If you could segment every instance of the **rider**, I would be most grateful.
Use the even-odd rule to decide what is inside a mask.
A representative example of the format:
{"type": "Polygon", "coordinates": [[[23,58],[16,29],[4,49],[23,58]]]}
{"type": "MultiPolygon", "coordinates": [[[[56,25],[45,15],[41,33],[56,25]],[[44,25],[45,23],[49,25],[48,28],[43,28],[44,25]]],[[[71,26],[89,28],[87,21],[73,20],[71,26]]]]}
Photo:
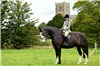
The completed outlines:
{"type": "Polygon", "coordinates": [[[64,34],[65,38],[65,40],[63,46],[70,47],[69,43],[68,45],[66,41],[66,40],[69,33],[71,32],[70,27],[71,23],[70,25],[69,15],[67,14],[64,16],[65,20],[63,26],[61,29],[63,29],[64,34]]]}
{"type": "Polygon", "coordinates": [[[65,19],[62,29],[63,29],[64,35],[66,38],[68,35],[70,31],[71,33],[70,27],[71,23],[70,25],[69,15],[67,13],[64,17],[65,19]]]}

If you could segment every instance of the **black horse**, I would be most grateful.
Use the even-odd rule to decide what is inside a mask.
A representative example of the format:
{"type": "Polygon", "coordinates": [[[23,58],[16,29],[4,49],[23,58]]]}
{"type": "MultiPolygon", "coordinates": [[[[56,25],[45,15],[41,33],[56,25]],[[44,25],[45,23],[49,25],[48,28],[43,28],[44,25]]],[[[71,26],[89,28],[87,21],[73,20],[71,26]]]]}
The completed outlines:
{"type": "Polygon", "coordinates": [[[83,51],[83,58],[86,58],[86,60],[84,64],[87,64],[88,60],[88,43],[86,38],[84,34],[80,32],[70,32],[68,36],[67,37],[67,38],[64,37],[63,32],[63,31],[55,27],[45,27],[44,29],[38,28],[40,29],[40,33],[41,37],[43,40],[44,41],[46,41],[48,35],[51,37],[52,43],[54,47],[56,54],[56,63],[54,64],[60,64],[61,62],[61,48],[69,48],[76,47],[79,54],[79,59],[78,64],[80,64],[82,56],[82,53],[81,48],[83,51]]]}

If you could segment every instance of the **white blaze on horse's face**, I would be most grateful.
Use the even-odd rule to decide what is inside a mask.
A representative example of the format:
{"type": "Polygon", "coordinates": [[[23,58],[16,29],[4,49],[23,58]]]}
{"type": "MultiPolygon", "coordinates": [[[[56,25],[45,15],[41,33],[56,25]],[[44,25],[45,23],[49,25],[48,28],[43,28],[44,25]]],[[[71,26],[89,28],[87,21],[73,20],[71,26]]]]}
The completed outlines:
{"type": "Polygon", "coordinates": [[[45,36],[42,35],[42,32],[40,32],[40,36],[41,36],[43,42],[47,41],[46,40],[45,36]]]}

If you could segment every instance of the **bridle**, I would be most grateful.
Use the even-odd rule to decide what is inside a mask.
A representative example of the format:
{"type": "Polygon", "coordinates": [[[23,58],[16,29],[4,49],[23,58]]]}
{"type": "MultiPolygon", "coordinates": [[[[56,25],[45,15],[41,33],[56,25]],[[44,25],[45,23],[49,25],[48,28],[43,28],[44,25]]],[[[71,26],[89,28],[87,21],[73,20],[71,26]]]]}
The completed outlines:
{"type": "Polygon", "coordinates": [[[40,32],[40,36],[41,36],[43,42],[45,42],[47,38],[44,36],[43,36],[42,32],[40,32]]]}

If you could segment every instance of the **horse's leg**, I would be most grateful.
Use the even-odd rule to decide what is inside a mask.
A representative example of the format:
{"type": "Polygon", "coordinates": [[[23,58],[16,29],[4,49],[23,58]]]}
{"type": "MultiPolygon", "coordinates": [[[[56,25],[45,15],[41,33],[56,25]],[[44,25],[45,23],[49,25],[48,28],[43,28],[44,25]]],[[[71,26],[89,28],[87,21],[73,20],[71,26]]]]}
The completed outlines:
{"type": "Polygon", "coordinates": [[[88,60],[88,47],[82,47],[84,54],[84,55],[86,59],[85,63],[83,64],[87,64],[88,60]]]}
{"type": "Polygon", "coordinates": [[[79,54],[79,57],[78,64],[80,64],[82,60],[82,52],[80,47],[76,47],[79,54]]]}
{"type": "Polygon", "coordinates": [[[55,64],[61,64],[61,48],[55,48],[56,56],[56,60],[55,64]]]}

